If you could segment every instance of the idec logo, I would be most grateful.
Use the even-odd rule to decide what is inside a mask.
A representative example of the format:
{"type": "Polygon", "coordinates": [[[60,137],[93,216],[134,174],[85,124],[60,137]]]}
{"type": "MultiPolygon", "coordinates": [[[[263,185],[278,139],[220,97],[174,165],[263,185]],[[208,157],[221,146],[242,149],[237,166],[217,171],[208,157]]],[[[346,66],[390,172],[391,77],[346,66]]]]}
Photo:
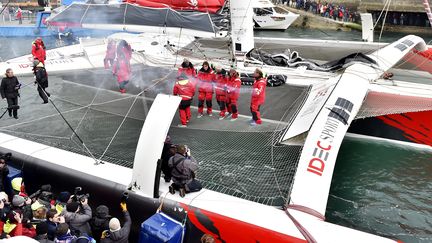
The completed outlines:
{"type": "Polygon", "coordinates": [[[333,108],[331,108],[326,121],[320,135],[313,152],[307,168],[307,171],[319,176],[323,174],[325,169],[325,165],[331,152],[331,145],[338,130],[339,124],[348,125],[348,121],[353,107],[353,103],[348,100],[339,97],[336,102],[333,108]]]}
{"type": "Polygon", "coordinates": [[[32,67],[31,66],[31,64],[25,63],[17,65],[20,66],[18,67],[24,69],[32,67]]]}
{"type": "Polygon", "coordinates": [[[309,164],[307,170],[309,172],[311,172],[319,176],[321,176],[324,171],[325,167],[325,162],[330,154],[331,146],[332,145],[322,146],[321,141],[318,141],[315,148],[313,153],[313,157],[309,162],[309,164]]]}

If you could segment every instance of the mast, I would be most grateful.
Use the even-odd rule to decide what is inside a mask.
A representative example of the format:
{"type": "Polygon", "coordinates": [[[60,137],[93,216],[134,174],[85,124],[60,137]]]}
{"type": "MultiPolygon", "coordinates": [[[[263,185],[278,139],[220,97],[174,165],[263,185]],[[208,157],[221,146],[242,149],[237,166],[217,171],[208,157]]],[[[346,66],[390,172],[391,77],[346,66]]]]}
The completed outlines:
{"type": "Polygon", "coordinates": [[[244,55],[254,47],[253,16],[253,4],[255,0],[230,0],[229,3],[230,8],[231,26],[231,38],[233,57],[234,61],[243,61],[244,55]]]}

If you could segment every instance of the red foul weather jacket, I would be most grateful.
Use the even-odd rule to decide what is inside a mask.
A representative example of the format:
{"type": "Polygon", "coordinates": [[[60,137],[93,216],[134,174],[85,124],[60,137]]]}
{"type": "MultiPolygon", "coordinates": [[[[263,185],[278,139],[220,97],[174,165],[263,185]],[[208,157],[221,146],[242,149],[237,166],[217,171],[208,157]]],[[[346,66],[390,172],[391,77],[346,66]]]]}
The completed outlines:
{"type": "Polygon", "coordinates": [[[214,75],[215,85],[215,89],[216,95],[226,95],[226,86],[228,77],[223,74],[226,72],[221,72],[223,73],[217,73],[214,75]]]}
{"type": "Polygon", "coordinates": [[[256,105],[260,105],[264,103],[265,99],[265,94],[267,81],[266,78],[262,78],[260,79],[255,81],[253,85],[251,101],[252,104],[256,105]]]}
{"type": "Polygon", "coordinates": [[[199,81],[199,92],[213,93],[213,85],[212,83],[214,79],[214,74],[212,70],[207,71],[209,72],[204,71],[204,69],[200,69],[200,70],[198,73],[197,77],[199,81]]]}
{"type": "Polygon", "coordinates": [[[35,60],[36,59],[40,61],[40,62],[44,63],[44,62],[46,58],[46,53],[44,44],[39,40],[37,40],[32,43],[32,54],[35,60]]]}
{"type": "Polygon", "coordinates": [[[227,98],[229,98],[231,100],[236,100],[239,98],[241,83],[241,81],[239,77],[230,77],[227,83],[227,98]]]}
{"type": "Polygon", "coordinates": [[[175,83],[173,90],[173,94],[182,97],[182,100],[189,100],[193,98],[195,92],[195,88],[194,84],[190,81],[186,79],[187,80],[180,80],[175,83]]]}
{"type": "Polygon", "coordinates": [[[129,61],[124,58],[117,58],[113,66],[113,73],[117,76],[117,80],[118,82],[122,82],[128,80],[129,80],[131,72],[129,61]]]}

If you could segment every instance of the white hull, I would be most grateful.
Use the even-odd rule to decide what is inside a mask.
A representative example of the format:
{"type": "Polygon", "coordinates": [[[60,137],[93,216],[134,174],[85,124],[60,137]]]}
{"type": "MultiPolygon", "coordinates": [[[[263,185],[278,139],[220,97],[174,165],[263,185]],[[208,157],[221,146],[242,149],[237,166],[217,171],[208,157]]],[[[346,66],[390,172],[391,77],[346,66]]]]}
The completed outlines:
{"type": "Polygon", "coordinates": [[[254,15],[253,19],[255,23],[254,29],[268,30],[284,30],[288,29],[291,24],[300,16],[291,12],[287,14],[277,14],[261,16],[254,15]]]}

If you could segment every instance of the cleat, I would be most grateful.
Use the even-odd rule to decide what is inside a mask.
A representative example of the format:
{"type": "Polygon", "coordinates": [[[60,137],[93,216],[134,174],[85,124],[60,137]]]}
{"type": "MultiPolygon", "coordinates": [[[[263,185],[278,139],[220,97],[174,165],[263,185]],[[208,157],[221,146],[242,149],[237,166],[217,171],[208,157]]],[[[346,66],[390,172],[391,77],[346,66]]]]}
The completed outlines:
{"type": "Polygon", "coordinates": [[[178,124],[177,127],[181,127],[186,128],[188,126],[184,124],[178,124]]]}
{"type": "Polygon", "coordinates": [[[203,114],[201,113],[200,112],[197,116],[198,119],[203,117],[203,114]]]}
{"type": "Polygon", "coordinates": [[[249,123],[251,127],[252,126],[256,126],[258,124],[254,121],[253,121],[249,123]]]}
{"type": "Polygon", "coordinates": [[[220,116],[219,119],[219,120],[223,120],[225,117],[224,116],[220,116]]]}
{"type": "Polygon", "coordinates": [[[208,113],[208,116],[211,117],[214,115],[212,113],[208,113]]]}
{"type": "Polygon", "coordinates": [[[238,119],[236,118],[231,118],[230,122],[231,121],[236,121],[238,119]]]}
{"type": "Polygon", "coordinates": [[[182,198],[185,197],[186,192],[184,188],[180,188],[179,191],[180,198],[181,196],[182,198]]]}
{"type": "Polygon", "coordinates": [[[175,188],[174,190],[173,186],[169,186],[169,191],[171,194],[175,194],[175,188]]]}
{"type": "Polygon", "coordinates": [[[228,112],[225,116],[225,118],[227,118],[231,116],[233,114],[228,112]]]}

